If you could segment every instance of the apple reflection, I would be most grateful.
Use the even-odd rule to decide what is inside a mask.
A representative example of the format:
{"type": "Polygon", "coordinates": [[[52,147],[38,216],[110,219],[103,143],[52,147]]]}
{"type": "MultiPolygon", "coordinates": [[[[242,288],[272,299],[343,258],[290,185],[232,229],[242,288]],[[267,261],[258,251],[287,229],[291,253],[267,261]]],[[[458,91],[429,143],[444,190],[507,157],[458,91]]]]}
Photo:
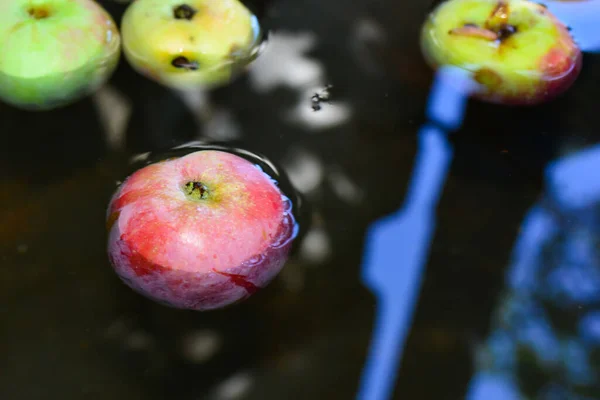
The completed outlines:
{"type": "Polygon", "coordinates": [[[596,180],[584,171],[594,171],[600,162],[600,147],[571,157],[565,161],[560,161],[550,169],[550,190],[544,200],[527,215],[515,253],[509,276],[509,286],[500,300],[500,304],[492,322],[492,331],[478,355],[478,376],[474,381],[469,400],[492,399],[588,400],[600,398],[600,191],[596,180]],[[557,185],[562,180],[567,186],[557,185]]]}

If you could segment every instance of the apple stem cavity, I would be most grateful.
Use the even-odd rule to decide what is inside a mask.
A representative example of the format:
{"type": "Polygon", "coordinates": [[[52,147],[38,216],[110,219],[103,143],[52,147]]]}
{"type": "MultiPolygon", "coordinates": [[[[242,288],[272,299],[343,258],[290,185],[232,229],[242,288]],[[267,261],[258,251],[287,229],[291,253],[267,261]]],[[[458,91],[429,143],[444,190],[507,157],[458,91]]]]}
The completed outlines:
{"type": "Polygon", "coordinates": [[[33,18],[38,20],[47,18],[50,15],[49,10],[43,7],[30,7],[27,11],[29,15],[33,18]]]}
{"type": "Polygon", "coordinates": [[[485,26],[481,27],[476,24],[470,23],[465,23],[462,27],[453,29],[449,31],[449,34],[454,35],[458,35],[484,39],[490,41],[504,41],[517,32],[517,27],[508,23],[508,20],[510,12],[508,3],[504,1],[499,1],[485,22],[485,26]]]}
{"type": "Polygon", "coordinates": [[[513,25],[508,24],[504,24],[506,25],[501,26],[497,33],[498,37],[498,40],[502,41],[507,39],[511,36],[517,32],[517,27],[513,25]]]}
{"type": "Polygon", "coordinates": [[[190,6],[186,4],[182,4],[173,8],[173,14],[175,19],[180,19],[191,20],[197,12],[197,10],[190,6]]]}
{"type": "Polygon", "coordinates": [[[188,58],[181,56],[174,59],[173,59],[171,64],[176,68],[183,69],[191,71],[194,71],[199,69],[199,63],[196,61],[190,61],[188,58]]]}
{"type": "Polygon", "coordinates": [[[187,197],[195,201],[198,201],[207,199],[209,195],[209,191],[208,187],[201,182],[194,181],[190,181],[185,184],[184,188],[184,192],[187,197]]]}

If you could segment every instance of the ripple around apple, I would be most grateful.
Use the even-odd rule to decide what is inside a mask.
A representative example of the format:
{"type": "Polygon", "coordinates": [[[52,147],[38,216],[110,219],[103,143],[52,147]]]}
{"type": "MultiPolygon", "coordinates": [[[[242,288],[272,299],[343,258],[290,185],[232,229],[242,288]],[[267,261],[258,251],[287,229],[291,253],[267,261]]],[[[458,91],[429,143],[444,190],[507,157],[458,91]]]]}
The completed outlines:
{"type": "Polygon", "coordinates": [[[270,177],[259,168],[243,158],[224,152],[207,150],[149,165],[131,175],[119,188],[111,200],[107,216],[109,233],[108,248],[109,258],[117,274],[129,287],[148,298],[172,307],[202,311],[220,308],[242,301],[271,282],[285,264],[298,230],[290,199],[282,193],[270,177]],[[210,192],[207,202],[187,198],[181,193],[182,181],[201,178],[210,192]]]}
{"type": "Polygon", "coordinates": [[[36,110],[47,110],[72,103],[91,93],[108,80],[114,71],[120,59],[120,36],[116,25],[109,14],[100,6],[92,0],[53,0],[30,2],[19,0],[6,0],[0,3],[0,46],[3,50],[0,54],[0,97],[6,102],[21,108],[36,110]]]}

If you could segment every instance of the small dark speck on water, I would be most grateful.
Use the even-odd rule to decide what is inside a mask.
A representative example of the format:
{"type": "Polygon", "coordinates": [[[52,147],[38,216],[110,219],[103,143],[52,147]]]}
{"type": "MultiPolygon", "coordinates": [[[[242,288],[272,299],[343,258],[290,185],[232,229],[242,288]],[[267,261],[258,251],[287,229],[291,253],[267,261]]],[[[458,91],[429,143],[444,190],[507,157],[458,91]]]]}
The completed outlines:
{"type": "Polygon", "coordinates": [[[331,95],[330,91],[334,86],[328,83],[321,91],[314,94],[311,98],[311,106],[314,111],[318,111],[322,109],[322,102],[329,102],[331,95]]]}

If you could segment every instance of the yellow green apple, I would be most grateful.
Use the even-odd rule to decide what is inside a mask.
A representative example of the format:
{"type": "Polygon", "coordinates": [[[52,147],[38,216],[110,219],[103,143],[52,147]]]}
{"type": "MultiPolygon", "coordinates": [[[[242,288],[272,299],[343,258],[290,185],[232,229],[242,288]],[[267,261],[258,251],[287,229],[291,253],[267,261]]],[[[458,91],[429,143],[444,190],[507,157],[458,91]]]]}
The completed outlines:
{"type": "Polygon", "coordinates": [[[109,78],[118,63],[120,52],[120,36],[116,25],[108,13],[93,0],[1,0],[0,8],[0,97],[3,101],[25,109],[49,109],[66,105],[79,99],[93,92],[109,78]]]}
{"type": "Polygon", "coordinates": [[[126,10],[121,23],[124,53],[131,66],[140,73],[166,86],[181,89],[218,86],[227,83],[241,70],[255,58],[260,40],[260,30],[256,17],[238,0],[135,0],[126,10]]]}
{"type": "Polygon", "coordinates": [[[576,79],[580,71],[582,56],[580,50],[572,38],[566,26],[547,10],[543,5],[527,0],[448,0],[439,5],[428,17],[422,29],[421,44],[425,58],[433,68],[450,65],[470,71],[473,77],[480,85],[474,96],[489,102],[518,105],[533,105],[549,100],[566,91],[576,79]]]}

